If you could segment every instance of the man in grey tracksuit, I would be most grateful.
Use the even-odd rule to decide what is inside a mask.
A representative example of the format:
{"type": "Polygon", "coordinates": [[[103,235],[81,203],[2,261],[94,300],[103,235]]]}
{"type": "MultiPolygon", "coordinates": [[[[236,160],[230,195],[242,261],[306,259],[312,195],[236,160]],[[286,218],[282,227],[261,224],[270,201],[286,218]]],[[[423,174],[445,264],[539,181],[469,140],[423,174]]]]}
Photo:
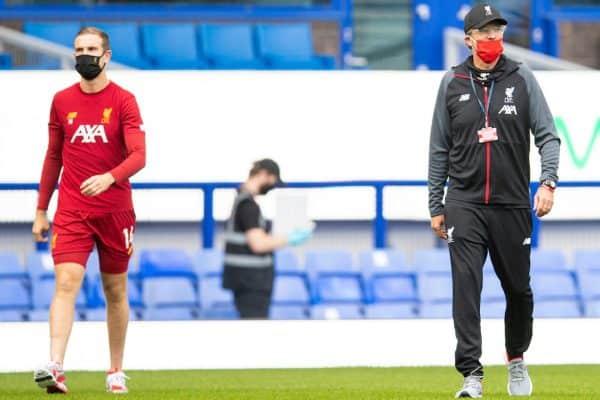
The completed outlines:
{"type": "Polygon", "coordinates": [[[465,378],[464,385],[455,397],[482,397],[483,368],[479,360],[481,352],[480,305],[484,262],[488,251],[506,297],[505,330],[506,349],[509,366],[509,394],[514,395],[531,395],[532,385],[522,356],[531,342],[532,328],[533,298],[530,283],[530,251],[532,220],[529,188],[530,176],[530,131],[541,155],[542,167],[539,190],[535,194],[534,208],[538,218],[550,212],[553,204],[553,192],[556,186],[560,144],[551,113],[541,90],[531,71],[525,66],[502,55],[502,37],[507,23],[497,10],[485,3],[472,8],[465,18],[465,44],[472,49],[472,55],[462,63],[446,73],[441,82],[433,116],[430,143],[429,176],[429,206],[432,228],[438,237],[447,240],[451,256],[453,287],[453,314],[457,343],[455,358],[456,368],[465,378]],[[448,189],[444,200],[444,187],[447,181],[448,189]]]}

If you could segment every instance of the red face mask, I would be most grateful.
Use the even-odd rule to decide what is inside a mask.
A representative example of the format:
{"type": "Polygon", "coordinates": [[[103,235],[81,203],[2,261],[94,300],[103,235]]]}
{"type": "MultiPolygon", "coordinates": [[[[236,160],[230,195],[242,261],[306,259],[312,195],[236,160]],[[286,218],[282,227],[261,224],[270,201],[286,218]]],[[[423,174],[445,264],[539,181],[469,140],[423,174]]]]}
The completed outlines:
{"type": "Polygon", "coordinates": [[[476,41],[476,53],[484,62],[488,64],[492,63],[499,58],[503,51],[502,39],[486,41],[472,39],[476,41]]]}

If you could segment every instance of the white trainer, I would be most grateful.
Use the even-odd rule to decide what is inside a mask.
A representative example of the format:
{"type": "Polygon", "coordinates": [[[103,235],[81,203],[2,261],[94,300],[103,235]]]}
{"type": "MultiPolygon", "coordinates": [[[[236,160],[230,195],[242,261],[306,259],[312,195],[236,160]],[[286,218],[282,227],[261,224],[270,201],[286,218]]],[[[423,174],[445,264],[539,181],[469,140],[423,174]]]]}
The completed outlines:
{"type": "Polygon", "coordinates": [[[106,388],[107,392],[116,393],[128,393],[128,389],[126,385],[126,380],[131,379],[125,375],[121,370],[112,372],[108,371],[106,378],[106,388]]]}
{"type": "Polygon", "coordinates": [[[47,393],[60,393],[67,394],[68,389],[65,383],[66,379],[62,366],[55,362],[51,361],[35,370],[33,374],[34,382],[41,388],[46,389],[47,393]]]}
{"type": "Polygon", "coordinates": [[[532,392],[533,388],[532,382],[528,373],[527,367],[525,363],[521,358],[508,363],[508,382],[507,389],[510,396],[530,396],[532,392]]]}
{"type": "Polygon", "coordinates": [[[481,398],[483,390],[483,376],[477,375],[470,375],[465,377],[463,387],[456,393],[455,398],[481,398]]]}

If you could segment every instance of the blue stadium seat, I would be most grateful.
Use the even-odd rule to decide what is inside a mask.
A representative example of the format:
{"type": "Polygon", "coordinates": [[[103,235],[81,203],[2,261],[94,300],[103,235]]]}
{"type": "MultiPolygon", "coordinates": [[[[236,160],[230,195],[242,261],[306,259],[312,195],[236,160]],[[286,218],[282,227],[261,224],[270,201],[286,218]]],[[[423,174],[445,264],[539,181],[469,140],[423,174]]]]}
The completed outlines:
{"type": "MultiPolygon", "coordinates": [[[[103,307],[101,308],[86,309],[84,313],[86,322],[87,321],[105,321],[106,319],[106,308],[103,307]]],[[[130,318],[131,320],[131,315],[134,315],[134,313],[130,311],[130,318]]]]}
{"type": "Polygon", "coordinates": [[[179,23],[175,24],[141,24],[142,44],[143,52],[146,57],[156,69],[192,69],[207,68],[206,62],[200,58],[196,38],[195,25],[187,23],[179,23]]]}
{"type": "MultiPolygon", "coordinates": [[[[581,289],[581,295],[586,304],[591,301],[600,301],[600,251],[592,250],[581,250],[575,252],[575,269],[577,272],[577,280],[581,289]]],[[[586,306],[586,315],[588,309],[594,309],[593,304],[590,303],[591,308],[586,306]]]]}
{"type": "Polygon", "coordinates": [[[413,270],[408,264],[404,252],[400,250],[393,250],[377,250],[363,251],[359,253],[359,268],[364,271],[376,272],[392,270],[395,271],[405,271],[412,272],[413,270]]]}
{"type": "Polygon", "coordinates": [[[315,250],[306,252],[306,269],[309,276],[312,293],[312,303],[354,303],[361,304],[365,298],[362,276],[359,270],[353,265],[351,252],[336,250],[315,250]]]}
{"type": "MultiPolygon", "coordinates": [[[[23,24],[23,31],[24,33],[62,45],[72,49],[74,48],[74,41],[75,37],[81,28],[81,24],[77,22],[38,22],[28,21],[23,24]]],[[[59,59],[43,55],[35,58],[31,54],[28,58],[28,64],[34,64],[37,68],[52,69],[58,69],[61,67],[59,59]]]]}
{"type": "Polygon", "coordinates": [[[5,310],[26,310],[31,308],[31,305],[29,292],[21,281],[14,279],[0,279],[0,309],[5,310]]]}
{"type": "Polygon", "coordinates": [[[31,252],[26,255],[25,264],[26,271],[29,276],[31,280],[49,278],[53,279],[55,275],[53,259],[49,252],[31,252]]]}
{"type": "Polygon", "coordinates": [[[13,279],[26,279],[27,277],[26,271],[21,264],[18,258],[17,254],[10,252],[0,252],[0,279],[4,279],[8,278],[13,279]]]}
{"type": "Polygon", "coordinates": [[[483,286],[481,295],[480,314],[481,318],[490,319],[500,319],[504,318],[506,304],[505,297],[499,278],[497,277],[490,260],[488,256],[483,269],[483,286]]]}
{"type": "Polygon", "coordinates": [[[140,31],[137,23],[125,23],[98,22],[88,24],[94,26],[106,32],[109,36],[112,53],[112,60],[136,68],[147,69],[151,67],[150,62],[144,59],[142,53],[140,31]]]}
{"type": "Polygon", "coordinates": [[[275,69],[333,69],[335,66],[335,58],[326,56],[315,56],[313,51],[312,30],[309,24],[300,23],[300,24],[257,25],[258,49],[260,56],[266,60],[269,67],[275,69]]]}
{"type": "Polygon", "coordinates": [[[272,302],[276,305],[308,305],[310,302],[310,297],[305,278],[301,276],[287,275],[281,275],[277,274],[275,278],[272,302]]]}
{"type": "Polygon", "coordinates": [[[224,255],[223,250],[214,248],[215,249],[206,249],[200,250],[194,253],[194,265],[196,273],[199,277],[221,275],[223,270],[223,259],[224,255]]]}
{"type": "Polygon", "coordinates": [[[207,59],[211,68],[222,69],[264,69],[265,65],[261,60],[257,58],[255,50],[253,29],[251,25],[247,24],[207,24],[199,26],[199,42],[201,43],[202,53],[207,59]]]}
{"type": "MultiPolygon", "coordinates": [[[[397,302],[402,301],[417,302],[416,281],[416,276],[414,272],[407,263],[403,252],[396,250],[373,250],[359,253],[359,264],[363,274],[363,278],[366,283],[368,302],[397,302]]],[[[406,306],[410,308],[411,304],[406,306]]]]}
{"type": "Polygon", "coordinates": [[[549,299],[569,298],[576,299],[579,297],[579,292],[577,289],[573,275],[570,271],[544,271],[538,270],[531,273],[531,284],[533,293],[536,300],[549,299]]]}
{"type": "Polygon", "coordinates": [[[451,302],[453,297],[452,286],[452,276],[450,271],[445,272],[443,271],[424,271],[419,273],[418,278],[418,287],[419,299],[424,302],[451,302]]]}
{"type": "MultiPolygon", "coordinates": [[[[106,301],[101,278],[98,276],[95,281],[91,282],[89,291],[88,292],[88,308],[95,308],[99,307],[102,308],[106,306],[106,301]]],[[[136,282],[132,280],[128,280],[128,290],[127,288],[129,304],[131,308],[143,308],[143,303],[139,287],[136,282]]]]}
{"type": "Polygon", "coordinates": [[[557,250],[532,250],[531,261],[531,285],[534,297],[534,317],[543,318],[578,317],[582,315],[581,298],[576,282],[574,272],[569,269],[563,253],[557,250]]]}
{"type": "Polygon", "coordinates": [[[486,301],[481,303],[480,308],[480,314],[481,318],[490,319],[503,319],[505,314],[506,304],[505,300],[496,300],[494,301],[486,301]]]}
{"type": "Polygon", "coordinates": [[[21,322],[27,319],[27,314],[22,311],[14,310],[1,310],[0,308],[0,322],[21,322]]]}
{"type": "Polygon", "coordinates": [[[375,274],[367,281],[370,288],[369,293],[370,302],[378,303],[379,302],[397,302],[401,301],[416,302],[418,299],[416,287],[416,276],[412,273],[390,272],[382,273],[375,274]]]}
{"type": "Polygon", "coordinates": [[[447,318],[451,317],[452,299],[452,276],[450,270],[446,271],[422,271],[418,273],[418,288],[419,298],[421,302],[420,311],[421,318],[447,318]]]}
{"type": "Polygon", "coordinates": [[[306,306],[310,304],[311,298],[309,287],[308,275],[304,269],[298,262],[296,255],[291,249],[283,249],[274,252],[275,276],[274,289],[272,301],[274,305],[287,305],[306,306]]]}
{"type": "Polygon", "coordinates": [[[414,255],[413,265],[417,274],[417,284],[419,296],[419,300],[421,301],[419,314],[421,318],[450,318],[452,309],[452,282],[450,258],[448,249],[444,248],[434,248],[432,249],[417,250],[414,255]]]}
{"type": "MultiPolygon", "coordinates": [[[[87,309],[82,312],[84,320],[89,321],[106,321],[106,308],[102,307],[100,308],[87,309]]],[[[139,316],[140,310],[130,310],[129,316],[129,320],[131,321],[140,320],[139,316]]]]}
{"type": "Polygon", "coordinates": [[[587,317],[591,317],[600,318],[600,299],[596,298],[597,299],[586,299],[584,302],[584,315],[587,317]]]}
{"type": "Polygon", "coordinates": [[[369,319],[408,319],[417,317],[418,307],[417,303],[408,302],[396,303],[392,302],[390,303],[382,303],[370,304],[365,307],[365,317],[369,319]]]}
{"type": "Polygon", "coordinates": [[[196,292],[193,284],[189,279],[180,277],[154,277],[152,278],[147,278],[142,281],[142,297],[144,305],[148,308],[177,307],[196,307],[198,303],[196,292]]]}
{"type": "Polygon", "coordinates": [[[416,271],[451,271],[451,264],[448,248],[433,248],[435,249],[418,250],[415,252],[414,257],[413,266],[416,271]]]}
{"type": "Polygon", "coordinates": [[[98,253],[95,251],[90,254],[86,266],[85,275],[86,285],[90,286],[98,279],[99,279],[101,274],[98,253]]]}
{"type": "MultiPolygon", "coordinates": [[[[37,322],[48,322],[49,318],[49,309],[35,309],[37,310],[32,310],[27,313],[26,317],[28,321],[37,322]]],[[[74,314],[74,321],[82,321],[87,320],[84,318],[84,314],[81,310],[77,310],[74,314]]]]}
{"type": "Polygon", "coordinates": [[[200,287],[199,292],[201,311],[201,317],[205,319],[237,319],[238,315],[234,305],[232,292],[222,288],[222,279],[220,275],[215,275],[213,276],[205,276],[200,279],[200,287]]]}
{"type": "MultiPolygon", "coordinates": [[[[29,312],[27,316],[28,321],[37,322],[47,322],[49,319],[49,310],[47,309],[34,309],[29,312]]],[[[76,311],[75,315],[76,319],[78,314],[76,311]]]]}
{"type": "MultiPolygon", "coordinates": [[[[55,286],[55,280],[53,276],[48,278],[43,278],[32,280],[32,300],[34,309],[49,309],[54,294],[55,286]]],[[[78,293],[75,304],[76,308],[81,309],[87,307],[87,299],[83,287],[78,293]]]]}
{"type": "Polygon", "coordinates": [[[142,279],[150,277],[184,277],[196,281],[197,277],[192,259],[189,256],[184,250],[178,249],[146,249],[141,251],[139,264],[140,270],[139,274],[142,279]]]}
{"type": "Polygon", "coordinates": [[[549,250],[533,249],[531,252],[531,271],[534,272],[538,270],[558,270],[563,271],[568,270],[568,266],[564,255],[562,251],[558,250],[549,250]]]}
{"type": "Polygon", "coordinates": [[[305,272],[304,268],[300,264],[296,255],[293,250],[286,248],[278,250],[274,251],[274,263],[275,269],[278,273],[283,272],[305,272]]]}
{"type": "Polygon", "coordinates": [[[194,259],[196,271],[199,277],[199,282],[198,287],[200,306],[200,317],[204,319],[237,319],[238,315],[233,302],[232,292],[222,288],[223,256],[223,249],[204,249],[195,253],[194,259]]]}
{"type": "Polygon", "coordinates": [[[80,23],[76,22],[38,22],[28,21],[23,24],[23,32],[27,34],[41,38],[70,48],[74,48],[74,40],[77,34],[82,27],[80,23]]]}
{"type": "Polygon", "coordinates": [[[574,267],[578,270],[600,270],[600,250],[578,250],[574,252],[575,258],[574,267]]]}
{"type": "Polygon", "coordinates": [[[362,306],[353,304],[320,304],[316,305],[313,305],[310,310],[311,319],[339,320],[337,319],[362,319],[363,317],[362,306]]]}
{"type": "Polygon", "coordinates": [[[298,305],[271,305],[269,313],[269,318],[276,320],[291,320],[308,319],[308,312],[307,307],[298,305]]]}
{"type": "Polygon", "coordinates": [[[192,320],[197,319],[197,315],[193,309],[181,307],[171,307],[167,308],[151,308],[144,310],[142,314],[144,320],[166,321],[181,320],[192,320]]]}
{"type": "Polygon", "coordinates": [[[505,297],[500,281],[493,270],[491,270],[484,268],[483,277],[483,286],[481,296],[481,302],[491,302],[504,301],[505,297]]]}
{"type": "Polygon", "coordinates": [[[579,284],[584,305],[585,315],[589,317],[600,317],[600,250],[579,250],[575,252],[575,267],[577,275],[577,280],[579,284]]]}
{"type": "Polygon", "coordinates": [[[420,309],[420,318],[431,319],[435,319],[442,318],[446,319],[448,318],[452,318],[452,301],[444,301],[446,302],[429,303],[425,303],[421,304],[420,309]]]}
{"type": "Polygon", "coordinates": [[[534,318],[577,318],[582,316],[582,314],[579,302],[575,299],[563,299],[559,300],[551,300],[535,301],[534,308],[534,318]]]}
{"type": "Polygon", "coordinates": [[[314,250],[310,251],[307,251],[305,255],[306,261],[306,270],[310,272],[331,272],[354,273],[358,272],[358,268],[354,267],[352,256],[350,252],[343,250],[314,250]]]}

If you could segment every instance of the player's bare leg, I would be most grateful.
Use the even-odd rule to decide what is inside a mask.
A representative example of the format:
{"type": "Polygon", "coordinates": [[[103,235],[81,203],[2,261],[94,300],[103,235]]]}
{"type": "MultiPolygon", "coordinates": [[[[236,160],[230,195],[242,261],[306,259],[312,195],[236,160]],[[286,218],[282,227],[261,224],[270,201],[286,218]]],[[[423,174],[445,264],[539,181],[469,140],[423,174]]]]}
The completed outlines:
{"type": "Polygon", "coordinates": [[[126,334],[129,318],[129,306],[127,292],[127,272],[117,274],[102,273],[103,287],[107,305],[107,319],[109,342],[111,365],[111,370],[118,370],[122,369],[123,358],[126,334]]]}
{"type": "Polygon", "coordinates": [[[102,273],[103,287],[106,299],[107,307],[107,319],[111,364],[111,368],[107,375],[106,382],[107,391],[114,393],[126,393],[128,391],[125,380],[129,378],[122,372],[122,368],[126,335],[129,317],[129,306],[127,292],[127,272],[119,274],[114,274],[102,273]]]}
{"type": "Polygon", "coordinates": [[[51,360],[58,363],[63,363],[67,345],[73,325],[76,298],[82,284],[85,274],[85,269],[82,265],[75,263],[61,263],[56,266],[56,284],[55,291],[50,310],[50,316],[49,320],[50,328],[51,350],[51,360]]]}
{"type": "Polygon", "coordinates": [[[75,263],[61,263],[56,266],[56,283],[55,292],[50,310],[50,324],[51,359],[48,363],[34,370],[34,380],[38,386],[46,389],[48,393],[67,393],[66,381],[62,366],[74,318],[75,301],[83,280],[85,270],[82,265],[75,263]]]}

